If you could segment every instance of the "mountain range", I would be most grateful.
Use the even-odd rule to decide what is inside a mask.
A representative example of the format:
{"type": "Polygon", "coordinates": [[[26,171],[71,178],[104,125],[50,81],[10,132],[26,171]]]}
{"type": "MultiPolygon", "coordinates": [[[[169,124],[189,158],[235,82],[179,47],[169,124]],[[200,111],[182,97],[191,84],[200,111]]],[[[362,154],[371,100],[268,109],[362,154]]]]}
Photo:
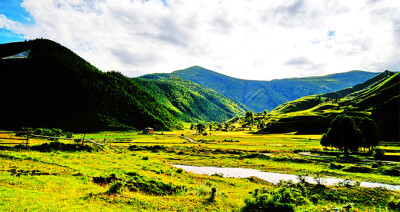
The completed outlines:
{"type": "Polygon", "coordinates": [[[352,71],[324,76],[301,78],[294,78],[266,81],[244,80],[231,77],[197,66],[194,66],[189,68],[172,72],[172,74],[182,78],[199,84],[212,89],[227,97],[237,101],[245,105],[255,112],[263,112],[265,109],[269,111],[284,103],[306,96],[318,94],[322,94],[350,87],[357,84],[365,81],[377,75],[378,73],[359,71],[352,71]]]}
{"type": "MultiPolygon", "coordinates": [[[[136,129],[147,127],[153,127],[157,130],[167,130],[183,128],[182,122],[224,122],[233,117],[242,116],[249,110],[258,111],[271,110],[281,104],[305,96],[326,93],[339,90],[341,96],[354,91],[345,88],[355,85],[377,75],[378,73],[355,71],[319,77],[299,78],[265,81],[243,80],[230,77],[196,66],[183,70],[176,71],[170,74],[152,74],[134,78],[129,78],[116,71],[102,72],[70,50],[55,42],[43,38],[30,41],[12,43],[0,45],[0,95],[3,100],[0,106],[0,129],[19,129],[23,127],[36,127],[59,128],[71,131],[90,131],[136,129]]],[[[326,95],[340,95],[331,93],[326,95]]],[[[374,83],[365,83],[369,86],[374,83]]]]}

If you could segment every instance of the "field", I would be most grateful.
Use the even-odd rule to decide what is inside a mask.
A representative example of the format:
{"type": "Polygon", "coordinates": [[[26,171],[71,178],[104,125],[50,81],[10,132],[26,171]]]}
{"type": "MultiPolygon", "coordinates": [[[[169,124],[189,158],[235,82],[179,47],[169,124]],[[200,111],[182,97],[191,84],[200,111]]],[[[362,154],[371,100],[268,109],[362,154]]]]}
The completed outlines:
{"type": "MultiPolygon", "coordinates": [[[[30,140],[31,150],[1,146],[0,155],[0,211],[45,211],[49,210],[64,211],[117,211],[132,210],[155,211],[239,211],[246,205],[245,200],[256,198],[255,189],[273,192],[288,188],[301,190],[307,201],[296,206],[296,211],[314,211],[342,209],[357,211],[389,211],[394,200],[400,198],[400,192],[377,188],[364,188],[356,186],[318,186],[306,184],[298,185],[285,184],[275,185],[257,178],[225,178],[219,175],[212,176],[191,174],[181,169],[174,168],[171,164],[206,166],[251,168],[263,171],[322,177],[334,177],[359,181],[366,181],[400,185],[398,174],[400,163],[373,162],[373,157],[367,154],[353,155],[345,160],[340,152],[324,150],[319,143],[320,135],[270,134],[253,134],[249,132],[225,132],[213,131],[206,136],[196,135],[190,130],[168,132],[157,132],[153,135],[144,135],[137,132],[105,132],[84,135],[88,139],[104,144],[102,148],[87,144],[83,147],[73,141],[54,141],[35,139],[30,140]],[[193,138],[195,143],[190,142],[182,136],[193,138]],[[297,154],[302,152],[311,152],[305,155],[297,154]],[[215,187],[216,193],[211,192],[215,187]]],[[[396,155],[400,150],[400,146],[392,143],[385,143],[380,148],[387,149],[387,154],[396,155]]],[[[83,138],[83,134],[77,134],[74,138],[83,138]]],[[[7,136],[0,133],[0,137],[7,136]]]]}

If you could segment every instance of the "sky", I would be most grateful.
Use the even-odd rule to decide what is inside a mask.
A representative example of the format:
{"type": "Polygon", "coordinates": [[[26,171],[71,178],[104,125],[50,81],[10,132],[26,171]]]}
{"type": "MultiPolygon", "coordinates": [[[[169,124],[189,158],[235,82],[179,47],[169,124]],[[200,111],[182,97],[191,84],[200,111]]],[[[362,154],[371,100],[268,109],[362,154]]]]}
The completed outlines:
{"type": "Polygon", "coordinates": [[[263,80],[324,75],[355,70],[378,72],[386,70],[399,71],[400,67],[400,0],[242,0],[49,0],[0,0],[0,43],[4,43],[39,38],[51,39],[70,49],[103,71],[115,70],[132,77],[153,73],[167,73],[197,65],[227,75],[242,79],[263,80]]]}

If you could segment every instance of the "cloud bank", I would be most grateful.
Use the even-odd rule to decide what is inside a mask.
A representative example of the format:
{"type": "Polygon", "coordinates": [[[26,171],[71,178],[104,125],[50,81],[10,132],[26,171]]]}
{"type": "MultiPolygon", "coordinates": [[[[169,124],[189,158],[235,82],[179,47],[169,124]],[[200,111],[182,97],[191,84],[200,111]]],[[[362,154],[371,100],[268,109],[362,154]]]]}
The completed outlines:
{"type": "Polygon", "coordinates": [[[400,0],[332,0],[328,1],[310,0],[271,1],[259,0],[125,0],[24,0],[20,5],[33,17],[33,23],[25,24],[0,15],[0,27],[22,35],[27,39],[42,37],[51,39],[69,48],[102,70],[117,70],[128,76],[135,76],[158,72],[168,72],[197,65],[225,74],[239,78],[265,80],[280,78],[321,75],[352,70],[381,71],[388,69],[399,71],[400,59],[400,0]]]}

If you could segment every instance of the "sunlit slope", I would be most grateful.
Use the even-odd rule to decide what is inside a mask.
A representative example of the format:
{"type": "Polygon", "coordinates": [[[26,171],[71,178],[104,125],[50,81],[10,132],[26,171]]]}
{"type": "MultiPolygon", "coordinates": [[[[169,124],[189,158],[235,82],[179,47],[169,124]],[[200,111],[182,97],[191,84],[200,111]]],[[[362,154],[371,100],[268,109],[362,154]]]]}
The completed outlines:
{"type": "Polygon", "coordinates": [[[319,133],[326,132],[330,122],[337,114],[346,114],[359,117],[368,116],[374,119],[378,124],[382,132],[382,139],[389,140],[399,140],[399,136],[400,84],[400,78],[399,73],[384,72],[385,77],[361,90],[349,94],[345,97],[340,99],[333,99],[324,97],[314,96],[305,97],[279,107],[271,113],[266,128],[261,131],[266,132],[281,132],[296,131],[300,133],[319,133]]]}
{"type": "Polygon", "coordinates": [[[370,79],[366,81],[349,88],[347,88],[333,92],[328,93],[320,95],[315,95],[303,97],[296,100],[285,103],[279,106],[272,111],[278,113],[286,113],[291,112],[300,111],[312,108],[324,102],[331,101],[336,101],[336,99],[349,98],[362,94],[362,93],[370,91],[370,89],[378,85],[388,79],[396,73],[393,72],[385,71],[370,79]]]}
{"type": "Polygon", "coordinates": [[[2,102],[0,109],[0,129],[17,129],[23,127],[52,127],[75,131],[90,131],[141,128],[151,126],[157,129],[171,129],[181,127],[180,123],[167,109],[163,103],[158,101],[148,92],[137,83],[117,72],[102,72],[68,49],[50,40],[39,39],[32,41],[6,44],[0,45],[1,58],[30,50],[28,58],[20,59],[0,59],[0,86],[2,102]]]}
{"type": "Polygon", "coordinates": [[[146,75],[139,78],[134,78],[133,80],[146,88],[158,99],[165,103],[170,112],[182,120],[188,122],[212,121],[223,122],[235,116],[243,116],[245,112],[248,108],[242,104],[233,100],[227,98],[213,90],[170,74],[153,74],[149,75],[146,75]]]}
{"type": "Polygon", "coordinates": [[[242,103],[251,109],[256,112],[261,112],[266,109],[270,111],[281,104],[306,96],[326,93],[350,87],[367,80],[379,74],[375,73],[360,71],[354,71],[318,77],[296,78],[267,81],[244,80],[231,77],[197,66],[173,72],[173,74],[182,78],[199,84],[214,90],[229,98],[233,99],[242,103]]]}

